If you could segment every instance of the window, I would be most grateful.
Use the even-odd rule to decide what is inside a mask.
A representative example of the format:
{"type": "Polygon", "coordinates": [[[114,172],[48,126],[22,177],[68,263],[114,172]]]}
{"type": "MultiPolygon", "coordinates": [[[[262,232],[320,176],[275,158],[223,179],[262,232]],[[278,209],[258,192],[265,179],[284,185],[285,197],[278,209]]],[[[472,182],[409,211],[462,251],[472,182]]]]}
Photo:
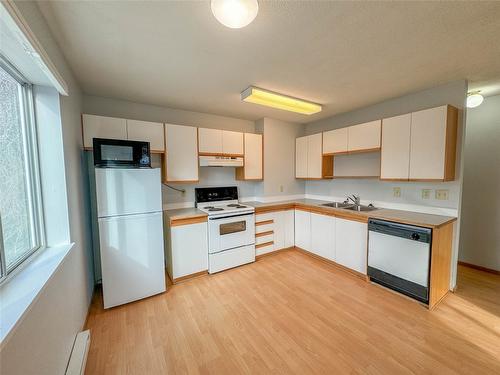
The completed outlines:
{"type": "Polygon", "coordinates": [[[36,135],[34,119],[33,100],[31,85],[25,82],[20,74],[5,61],[0,58],[0,263],[1,269],[0,280],[4,278],[43,245],[43,234],[36,140],[36,135]]]}

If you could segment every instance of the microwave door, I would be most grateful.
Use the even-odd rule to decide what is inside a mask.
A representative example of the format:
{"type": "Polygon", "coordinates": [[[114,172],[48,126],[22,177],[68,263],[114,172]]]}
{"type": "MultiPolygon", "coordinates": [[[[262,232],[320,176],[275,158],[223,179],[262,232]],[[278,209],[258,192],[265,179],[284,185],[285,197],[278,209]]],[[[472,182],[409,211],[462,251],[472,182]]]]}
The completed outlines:
{"type": "Polygon", "coordinates": [[[141,168],[151,167],[150,147],[149,142],[110,139],[94,138],[93,140],[94,158],[94,165],[98,167],[118,167],[141,168]]]}

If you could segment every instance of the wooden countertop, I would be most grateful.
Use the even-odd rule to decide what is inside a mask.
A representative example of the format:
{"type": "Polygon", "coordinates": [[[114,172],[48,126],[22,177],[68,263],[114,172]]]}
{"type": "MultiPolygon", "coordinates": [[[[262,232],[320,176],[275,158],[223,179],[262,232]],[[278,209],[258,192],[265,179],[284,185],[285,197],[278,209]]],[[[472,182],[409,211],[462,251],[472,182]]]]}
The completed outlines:
{"type": "MultiPolygon", "coordinates": [[[[258,202],[254,201],[248,202],[244,202],[244,204],[255,207],[257,213],[261,213],[281,210],[294,209],[296,208],[327,215],[365,222],[370,218],[374,218],[430,228],[438,228],[455,221],[456,217],[447,216],[392,209],[381,208],[373,211],[365,212],[359,212],[342,209],[323,206],[327,201],[304,199],[274,202],[258,202]]],[[[187,208],[164,210],[166,217],[170,219],[170,222],[184,222],[188,224],[190,219],[206,219],[208,215],[197,208],[187,208]]]]}
{"type": "Polygon", "coordinates": [[[369,218],[373,218],[380,219],[413,225],[431,228],[438,228],[455,221],[455,217],[415,212],[382,208],[373,211],[365,212],[360,212],[337,208],[322,206],[329,201],[303,199],[298,200],[275,202],[244,202],[244,204],[255,207],[256,213],[260,213],[297,208],[328,215],[359,221],[367,222],[369,218]]]}
{"type": "Polygon", "coordinates": [[[173,209],[167,210],[163,210],[164,214],[169,221],[171,226],[177,226],[193,224],[202,222],[206,222],[208,215],[197,208],[192,207],[190,208],[173,209]]]}

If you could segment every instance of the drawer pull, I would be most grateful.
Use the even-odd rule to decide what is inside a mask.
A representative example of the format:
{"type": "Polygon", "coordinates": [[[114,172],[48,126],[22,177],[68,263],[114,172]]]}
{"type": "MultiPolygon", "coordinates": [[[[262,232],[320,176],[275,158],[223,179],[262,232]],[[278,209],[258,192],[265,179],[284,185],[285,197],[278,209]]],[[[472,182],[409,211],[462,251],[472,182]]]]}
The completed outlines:
{"type": "Polygon", "coordinates": [[[266,243],[259,244],[255,246],[256,250],[258,248],[269,246],[274,244],[274,241],[270,241],[268,242],[264,242],[266,243]]]}
{"type": "Polygon", "coordinates": [[[269,231],[258,233],[254,236],[256,237],[260,237],[272,234],[275,232],[272,230],[269,231]]]}
{"type": "Polygon", "coordinates": [[[263,225],[270,224],[274,223],[274,220],[265,220],[267,221],[256,222],[255,225],[258,226],[263,225]]]}

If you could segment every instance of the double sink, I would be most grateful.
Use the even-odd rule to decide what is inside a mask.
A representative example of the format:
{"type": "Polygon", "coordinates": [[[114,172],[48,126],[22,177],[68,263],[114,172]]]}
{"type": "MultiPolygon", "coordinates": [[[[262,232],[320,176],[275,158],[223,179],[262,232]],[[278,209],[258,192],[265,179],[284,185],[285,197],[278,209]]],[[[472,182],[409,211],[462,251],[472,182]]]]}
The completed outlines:
{"type": "Polygon", "coordinates": [[[356,204],[345,202],[332,202],[330,203],[322,204],[322,206],[330,207],[335,208],[339,208],[353,211],[362,212],[366,212],[370,211],[377,210],[377,208],[370,204],[371,205],[364,205],[356,204]]]}

